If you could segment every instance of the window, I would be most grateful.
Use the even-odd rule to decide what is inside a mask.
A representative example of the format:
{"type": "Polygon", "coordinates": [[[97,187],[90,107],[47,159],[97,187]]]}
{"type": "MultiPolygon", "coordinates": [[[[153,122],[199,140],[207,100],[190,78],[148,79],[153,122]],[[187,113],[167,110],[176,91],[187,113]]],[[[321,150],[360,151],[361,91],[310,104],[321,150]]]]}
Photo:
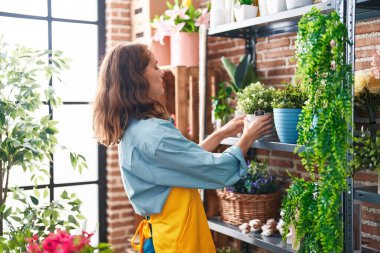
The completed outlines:
{"type": "MultiPolygon", "coordinates": [[[[70,68],[62,77],[63,84],[59,84],[53,77],[52,82],[46,84],[55,87],[58,95],[62,98],[64,104],[56,109],[47,107],[41,109],[41,113],[51,112],[53,119],[58,120],[60,132],[58,136],[59,143],[86,157],[89,168],[81,174],[71,168],[68,154],[63,152],[58,149],[50,166],[51,179],[40,182],[39,188],[50,187],[50,200],[57,198],[63,190],[76,193],[83,202],[81,211],[88,219],[86,227],[88,231],[96,230],[98,236],[94,236],[94,242],[101,241],[106,241],[106,208],[105,149],[99,146],[93,137],[92,124],[92,108],[90,102],[93,98],[97,82],[98,63],[105,50],[105,0],[3,0],[0,6],[0,34],[3,34],[8,43],[21,43],[28,47],[39,49],[63,50],[65,56],[71,59],[70,68]]],[[[21,168],[16,168],[12,173],[10,185],[19,185],[26,189],[31,189],[30,175],[25,175],[21,168]]]]}

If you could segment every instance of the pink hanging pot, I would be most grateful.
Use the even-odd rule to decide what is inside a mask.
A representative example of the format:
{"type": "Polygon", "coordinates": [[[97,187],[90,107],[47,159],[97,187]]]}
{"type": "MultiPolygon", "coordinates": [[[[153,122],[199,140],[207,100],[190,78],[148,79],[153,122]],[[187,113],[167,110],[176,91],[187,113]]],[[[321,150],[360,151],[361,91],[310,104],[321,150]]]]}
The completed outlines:
{"type": "Polygon", "coordinates": [[[187,66],[185,67],[198,66],[199,64],[199,32],[180,32],[179,33],[171,36],[171,65],[178,66],[187,66]]]}
{"type": "Polygon", "coordinates": [[[151,46],[153,52],[155,56],[159,66],[162,66],[171,65],[170,56],[170,38],[169,36],[165,36],[163,42],[164,42],[163,46],[159,41],[152,41],[151,46]]]}

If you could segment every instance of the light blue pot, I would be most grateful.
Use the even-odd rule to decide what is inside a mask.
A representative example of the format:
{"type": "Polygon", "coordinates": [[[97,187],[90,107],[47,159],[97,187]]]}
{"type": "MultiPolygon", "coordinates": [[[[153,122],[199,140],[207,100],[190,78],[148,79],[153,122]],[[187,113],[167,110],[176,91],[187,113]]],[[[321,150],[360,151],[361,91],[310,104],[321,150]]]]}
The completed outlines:
{"type": "Polygon", "coordinates": [[[274,116],[274,120],[275,126],[280,142],[285,143],[295,144],[297,143],[298,135],[297,126],[301,112],[301,109],[288,109],[284,108],[278,109],[280,108],[274,108],[273,110],[274,116]]]}

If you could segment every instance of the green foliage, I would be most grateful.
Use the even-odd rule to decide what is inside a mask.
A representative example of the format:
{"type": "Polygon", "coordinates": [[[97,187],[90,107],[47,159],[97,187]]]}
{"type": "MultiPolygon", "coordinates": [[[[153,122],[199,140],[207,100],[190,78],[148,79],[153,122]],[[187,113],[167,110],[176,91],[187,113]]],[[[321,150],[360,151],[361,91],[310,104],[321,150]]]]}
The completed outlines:
{"type": "Polygon", "coordinates": [[[253,1],[251,0],[239,0],[240,4],[248,5],[252,5],[253,1]]]}
{"type": "Polygon", "coordinates": [[[374,139],[373,139],[371,134],[367,132],[362,128],[361,131],[361,135],[354,137],[353,142],[354,140],[354,154],[353,159],[351,164],[353,169],[353,174],[359,171],[364,170],[375,170],[380,172],[380,132],[378,131],[374,139]]]}
{"type": "Polygon", "coordinates": [[[222,57],[221,58],[222,63],[231,80],[230,79],[230,83],[236,93],[240,91],[246,87],[248,85],[255,82],[258,82],[258,78],[256,74],[256,72],[254,68],[254,63],[253,63],[250,55],[245,55],[240,61],[238,65],[236,67],[228,58],[222,57]]]}
{"type": "Polygon", "coordinates": [[[273,112],[272,104],[273,96],[275,89],[272,87],[267,87],[259,82],[253,83],[246,87],[241,91],[237,93],[238,100],[237,104],[237,108],[241,111],[247,114],[253,114],[257,111],[273,112]]]}
{"type": "Polygon", "coordinates": [[[213,103],[213,112],[215,119],[220,119],[222,122],[222,124],[227,123],[229,119],[229,117],[233,114],[234,110],[233,109],[230,105],[230,100],[232,99],[232,95],[233,89],[229,86],[225,87],[227,86],[223,83],[218,84],[219,88],[217,96],[211,98],[213,103]]]}
{"type": "MultiPolygon", "coordinates": [[[[347,151],[350,147],[349,131],[348,126],[352,125],[351,119],[352,115],[351,91],[352,83],[351,66],[345,63],[345,46],[348,42],[346,28],[335,11],[325,16],[314,8],[302,18],[298,25],[299,29],[296,42],[296,50],[297,68],[296,77],[307,94],[307,99],[300,118],[298,144],[306,146],[300,154],[302,163],[310,174],[312,181],[318,184],[317,194],[313,195],[314,202],[310,199],[304,202],[302,208],[306,211],[299,214],[301,220],[310,218],[315,220],[315,226],[295,225],[296,231],[304,236],[300,251],[307,252],[311,249],[319,249],[315,252],[343,252],[343,227],[340,214],[341,204],[341,192],[346,189],[346,177],[350,175],[346,157],[347,151]],[[319,174],[319,178],[315,177],[315,168],[319,174]],[[313,118],[318,118],[317,124],[313,123],[313,118]]],[[[290,203],[288,209],[298,201],[293,201],[291,196],[287,196],[286,203],[290,203]]],[[[299,206],[293,206],[295,210],[299,206]]]]}
{"type": "Polygon", "coordinates": [[[273,96],[272,107],[275,108],[285,108],[289,109],[298,108],[302,108],[306,100],[306,97],[302,90],[301,90],[299,85],[297,85],[287,84],[285,88],[283,89],[278,89],[274,92],[273,96]]]}

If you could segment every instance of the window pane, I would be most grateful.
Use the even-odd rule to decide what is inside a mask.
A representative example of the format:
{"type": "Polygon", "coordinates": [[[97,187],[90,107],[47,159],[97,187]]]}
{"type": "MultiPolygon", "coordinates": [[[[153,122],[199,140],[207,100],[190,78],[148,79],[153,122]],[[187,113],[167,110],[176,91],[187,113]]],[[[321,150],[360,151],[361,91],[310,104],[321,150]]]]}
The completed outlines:
{"type": "Polygon", "coordinates": [[[31,15],[42,16],[46,17],[47,15],[47,1],[45,0],[1,0],[0,9],[1,12],[7,12],[21,14],[31,15]]]}
{"type": "MultiPolygon", "coordinates": [[[[28,170],[24,172],[21,166],[17,167],[12,168],[10,172],[9,183],[10,186],[32,186],[33,184],[31,177],[33,173],[28,170]]],[[[35,112],[34,115],[38,121],[44,116],[49,114],[49,111],[48,106],[43,106],[35,112]]],[[[49,176],[45,174],[41,173],[38,174],[34,173],[38,176],[42,176],[42,178],[38,180],[38,184],[48,184],[49,182],[49,176]]],[[[41,166],[49,172],[49,162],[47,159],[41,166]]]]}
{"type": "Polygon", "coordinates": [[[48,41],[47,30],[48,26],[47,21],[36,20],[24,19],[20,18],[0,17],[0,34],[4,34],[4,38],[8,43],[13,44],[19,43],[25,45],[26,47],[45,50],[48,49],[48,41]]]}
{"type": "Polygon", "coordinates": [[[84,169],[81,175],[77,170],[74,170],[71,166],[68,152],[58,149],[54,155],[54,183],[80,182],[85,181],[94,181],[98,179],[98,154],[97,143],[93,137],[92,122],[92,105],[62,105],[53,111],[53,118],[59,122],[58,127],[59,131],[60,131],[57,137],[60,144],[82,155],[86,158],[89,169],[84,169]]]}
{"type": "Polygon", "coordinates": [[[60,18],[80,20],[91,21],[97,21],[97,0],[79,0],[81,1],[73,0],[52,0],[52,16],[55,18],[60,18]]]}
{"type": "Polygon", "coordinates": [[[95,232],[94,236],[93,236],[91,241],[92,245],[97,245],[99,238],[99,230],[98,226],[99,220],[99,211],[98,200],[99,202],[98,193],[99,195],[98,185],[94,184],[77,186],[63,187],[59,187],[55,188],[54,199],[58,199],[61,193],[65,190],[70,194],[75,193],[78,198],[83,202],[80,209],[81,214],[85,216],[87,220],[79,220],[80,224],[85,223],[85,227],[83,227],[86,231],[91,233],[95,232]]]}
{"type": "Polygon", "coordinates": [[[69,63],[71,69],[65,72],[64,76],[62,78],[63,84],[56,85],[57,91],[64,101],[92,101],[97,83],[98,50],[97,37],[97,26],[85,24],[73,24],[58,22],[53,22],[53,50],[62,50],[65,56],[73,60],[69,63]],[[67,39],[69,38],[76,38],[74,39],[67,39]]]}

